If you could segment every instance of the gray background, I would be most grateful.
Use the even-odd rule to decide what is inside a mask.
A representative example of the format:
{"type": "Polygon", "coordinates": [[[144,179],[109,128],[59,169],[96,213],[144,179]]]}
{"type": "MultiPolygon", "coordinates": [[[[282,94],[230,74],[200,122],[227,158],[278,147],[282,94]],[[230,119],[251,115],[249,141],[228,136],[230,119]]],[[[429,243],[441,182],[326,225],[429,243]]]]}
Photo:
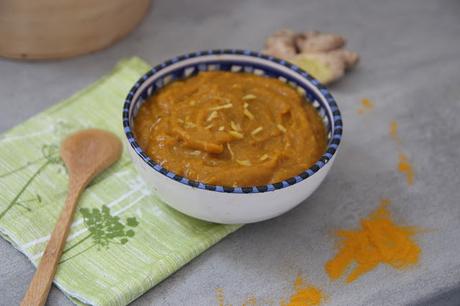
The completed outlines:
{"type": "MultiPolygon", "coordinates": [[[[460,305],[460,292],[456,289],[460,284],[460,179],[458,175],[460,152],[460,47],[460,0],[371,1],[367,0],[265,1],[155,1],[147,18],[131,35],[111,48],[98,53],[64,61],[28,62],[0,60],[0,130],[4,131],[88,85],[110,70],[120,58],[138,55],[154,65],[174,55],[198,49],[226,47],[260,49],[266,35],[283,26],[289,26],[297,30],[316,29],[341,33],[348,38],[350,48],[359,51],[362,57],[359,67],[345,79],[331,88],[343,112],[345,127],[344,142],[331,173],[316,193],[296,209],[276,219],[246,226],[200,256],[152,290],[135,301],[132,305],[217,305],[214,288],[223,287],[227,304],[241,305],[247,296],[256,296],[260,302],[277,302],[288,295],[295,275],[300,272],[310,281],[326,290],[329,305],[460,305]],[[382,266],[348,286],[341,281],[330,282],[325,275],[322,266],[334,253],[333,229],[353,227],[377,205],[381,197],[388,197],[393,201],[392,209],[396,220],[433,230],[417,237],[423,251],[420,265],[410,270],[401,272],[382,266]],[[398,156],[396,144],[388,137],[389,124],[394,118],[399,123],[403,150],[414,164],[416,175],[415,185],[408,188],[403,177],[395,170],[398,156]],[[360,98],[372,98],[377,108],[365,115],[357,115],[360,98]]],[[[34,271],[29,261],[5,241],[0,240],[0,305],[14,305],[19,302],[34,271]]],[[[72,304],[56,289],[52,289],[48,305],[68,305],[72,304]]]]}

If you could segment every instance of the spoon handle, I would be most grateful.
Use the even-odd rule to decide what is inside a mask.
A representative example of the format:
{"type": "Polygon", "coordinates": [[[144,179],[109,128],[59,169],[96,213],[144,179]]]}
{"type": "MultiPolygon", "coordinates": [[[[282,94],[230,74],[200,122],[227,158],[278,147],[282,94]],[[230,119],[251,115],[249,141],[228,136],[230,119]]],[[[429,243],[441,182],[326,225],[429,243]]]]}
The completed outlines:
{"type": "Polygon", "coordinates": [[[69,190],[65,204],[49,240],[47,246],[27,291],[20,305],[23,306],[41,306],[45,304],[47,299],[50,288],[66,241],[78,199],[85,185],[84,183],[76,182],[71,179],[69,185],[69,190]]]}

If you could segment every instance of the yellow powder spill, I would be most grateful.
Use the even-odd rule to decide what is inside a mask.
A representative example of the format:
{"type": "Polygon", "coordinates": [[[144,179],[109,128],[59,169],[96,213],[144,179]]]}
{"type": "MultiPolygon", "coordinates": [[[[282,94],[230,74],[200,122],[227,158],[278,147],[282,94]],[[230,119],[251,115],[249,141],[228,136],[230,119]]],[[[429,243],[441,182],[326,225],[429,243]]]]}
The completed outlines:
{"type": "MultiPolygon", "coordinates": [[[[287,302],[283,299],[280,300],[280,306],[316,306],[321,304],[324,299],[324,295],[322,290],[310,284],[305,284],[303,279],[300,275],[296,277],[294,284],[294,293],[289,297],[289,301],[287,302]]],[[[225,305],[224,291],[223,288],[216,288],[216,295],[218,306],[232,306],[230,305],[225,305]]],[[[241,306],[254,306],[258,305],[257,300],[255,296],[249,296],[244,302],[241,306]]],[[[259,304],[268,305],[274,305],[273,300],[259,299],[259,304]]]]}
{"type": "Polygon", "coordinates": [[[398,171],[402,173],[406,176],[407,183],[409,186],[413,184],[415,175],[411,163],[410,163],[408,158],[405,154],[401,153],[400,154],[399,156],[398,171]]]}
{"type": "Polygon", "coordinates": [[[374,103],[370,100],[366,98],[362,99],[361,102],[362,106],[366,108],[371,109],[374,107],[374,103]]]}
{"type": "Polygon", "coordinates": [[[364,113],[365,111],[369,111],[373,109],[374,107],[374,102],[369,99],[365,98],[361,100],[361,107],[356,111],[360,114],[364,113]]]}
{"type": "Polygon", "coordinates": [[[394,120],[393,120],[390,125],[390,135],[399,145],[400,143],[400,139],[398,133],[398,123],[394,120]]]}
{"type": "Polygon", "coordinates": [[[311,285],[306,285],[303,280],[301,276],[297,276],[294,285],[295,292],[292,294],[288,303],[286,303],[282,300],[280,303],[281,306],[313,306],[320,305],[323,299],[323,294],[321,290],[311,285]]]}
{"type": "Polygon", "coordinates": [[[419,261],[421,250],[412,237],[418,230],[414,227],[402,226],[395,224],[388,209],[389,200],[384,199],[376,210],[368,218],[361,220],[361,228],[357,230],[341,230],[336,233],[342,239],[339,250],[335,257],[328,261],[325,266],[325,269],[330,278],[334,280],[342,276],[348,267],[354,263],[354,268],[346,279],[346,282],[351,282],[357,279],[362,275],[372,270],[380,264],[386,264],[398,269],[403,269],[415,264],[419,261]]]}
{"type": "Polygon", "coordinates": [[[257,305],[257,301],[255,297],[252,296],[252,297],[247,298],[245,302],[241,305],[244,306],[255,306],[257,305]]]}
{"type": "Polygon", "coordinates": [[[216,299],[218,303],[218,306],[224,306],[225,299],[224,295],[224,291],[223,288],[216,288],[215,293],[216,295],[216,299]]]}
{"type": "MultiPolygon", "coordinates": [[[[405,174],[407,183],[410,187],[413,184],[415,176],[414,171],[412,165],[409,160],[408,156],[401,152],[400,148],[399,150],[400,154],[399,155],[399,162],[397,168],[398,171],[404,174],[405,174]]],[[[398,132],[398,123],[394,120],[393,120],[390,125],[390,134],[391,138],[395,140],[399,148],[401,145],[401,141],[398,132]]]]}

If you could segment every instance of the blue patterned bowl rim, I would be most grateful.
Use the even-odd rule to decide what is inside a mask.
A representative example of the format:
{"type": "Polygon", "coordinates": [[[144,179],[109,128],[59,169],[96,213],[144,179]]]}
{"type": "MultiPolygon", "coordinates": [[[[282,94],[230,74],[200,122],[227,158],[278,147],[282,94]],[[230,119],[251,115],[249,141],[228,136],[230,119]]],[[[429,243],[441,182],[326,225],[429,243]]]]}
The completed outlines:
{"type": "MultiPolygon", "coordinates": [[[[125,134],[131,146],[140,158],[154,170],[177,182],[199,189],[217,192],[234,193],[258,193],[278,190],[291,186],[309,178],[317,172],[328,163],[335,154],[341,141],[343,130],[342,116],[335,100],[326,87],[299,67],[284,60],[249,50],[225,49],[198,51],[178,56],[168,60],[156,66],[143,75],[135,84],[129,92],[124,103],[123,112],[123,126],[125,134]],[[329,123],[329,141],[325,152],[316,163],[306,170],[297,175],[276,183],[258,186],[234,187],[208,184],[192,180],[176,174],[164,168],[149,157],[142,149],[137,142],[132,131],[130,121],[131,114],[130,110],[135,95],[139,88],[151,77],[167,67],[182,61],[193,58],[197,58],[209,55],[241,55],[245,57],[252,57],[269,61],[285,67],[295,72],[306,80],[319,91],[323,99],[317,98],[321,108],[328,109],[324,104],[327,104],[332,114],[332,118],[327,119],[334,124],[329,123]]],[[[312,94],[312,89],[299,84],[308,94],[312,94]]],[[[272,68],[266,67],[276,73],[272,68]]],[[[154,94],[152,90],[148,95],[154,94]]],[[[327,116],[331,117],[328,111],[327,116]]],[[[317,96],[315,92],[313,95],[317,96]]]]}

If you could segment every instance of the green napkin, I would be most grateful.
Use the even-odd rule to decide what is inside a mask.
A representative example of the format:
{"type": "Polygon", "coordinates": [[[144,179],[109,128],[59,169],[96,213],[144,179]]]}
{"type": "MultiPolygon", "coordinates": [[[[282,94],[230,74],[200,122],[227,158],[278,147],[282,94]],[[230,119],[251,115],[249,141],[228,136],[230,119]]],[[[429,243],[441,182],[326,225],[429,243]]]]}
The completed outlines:
{"type": "MultiPolygon", "coordinates": [[[[228,234],[238,229],[239,225],[222,225],[203,222],[184,215],[166,206],[143,182],[134,169],[126,151],[121,160],[95,180],[85,192],[81,198],[55,279],[55,284],[76,303],[99,305],[124,305],[135,299],[228,234]]],[[[121,111],[124,99],[132,84],[151,67],[138,57],[120,62],[113,72],[72,97],[39,114],[0,136],[0,234],[37,265],[65,200],[68,176],[59,155],[59,144],[68,134],[84,128],[95,127],[112,131],[122,138],[121,111]]]]}

